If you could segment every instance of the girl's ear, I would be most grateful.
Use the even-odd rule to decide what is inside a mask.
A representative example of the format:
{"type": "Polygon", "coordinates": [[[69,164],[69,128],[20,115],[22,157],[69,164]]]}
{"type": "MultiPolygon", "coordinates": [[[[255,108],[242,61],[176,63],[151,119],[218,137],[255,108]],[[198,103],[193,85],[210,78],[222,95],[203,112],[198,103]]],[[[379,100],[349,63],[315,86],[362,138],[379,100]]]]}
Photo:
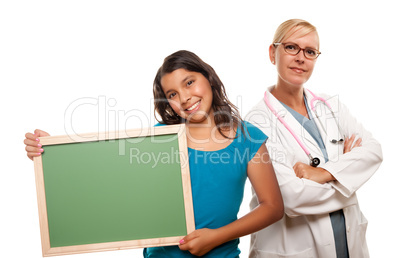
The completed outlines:
{"type": "Polygon", "coordinates": [[[269,48],[269,56],[271,63],[275,65],[275,54],[276,48],[272,43],[269,48]]]}

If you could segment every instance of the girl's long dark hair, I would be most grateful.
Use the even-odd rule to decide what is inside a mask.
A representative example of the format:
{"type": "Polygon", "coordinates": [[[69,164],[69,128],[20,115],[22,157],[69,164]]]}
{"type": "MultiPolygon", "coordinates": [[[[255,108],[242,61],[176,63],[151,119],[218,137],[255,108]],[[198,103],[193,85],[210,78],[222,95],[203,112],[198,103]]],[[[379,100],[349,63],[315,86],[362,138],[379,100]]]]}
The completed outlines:
{"type": "Polygon", "coordinates": [[[229,138],[222,132],[229,130],[235,126],[240,125],[243,132],[243,121],[236,106],[231,103],[228,98],[223,84],[212,67],[203,61],[196,55],[190,51],[180,50],[166,57],[162,65],[157,72],[154,82],[153,88],[155,111],[155,117],[160,123],[169,125],[183,123],[186,121],[175,113],[168,101],[162,89],[161,80],[163,76],[181,68],[189,71],[201,73],[210,83],[213,95],[212,108],[214,111],[214,120],[220,134],[226,138],[229,138]],[[161,117],[162,121],[159,121],[156,112],[161,117]]]}

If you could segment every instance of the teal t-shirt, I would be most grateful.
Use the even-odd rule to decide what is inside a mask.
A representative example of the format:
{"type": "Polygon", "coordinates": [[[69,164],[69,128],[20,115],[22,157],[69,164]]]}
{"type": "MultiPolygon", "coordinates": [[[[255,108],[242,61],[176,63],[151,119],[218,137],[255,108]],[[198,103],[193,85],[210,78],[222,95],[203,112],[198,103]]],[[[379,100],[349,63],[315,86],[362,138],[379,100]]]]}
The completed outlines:
{"type": "MultiPolygon", "coordinates": [[[[226,225],[236,220],[239,209],[243,198],[245,182],[247,178],[247,167],[248,163],[254,156],[261,146],[267,140],[267,136],[258,128],[248,122],[244,122],[245,135],[239,127],[237,131],[237,136],[230,145],[223,149],[215,151],[200,151],[188,148],[189,162],[195,221],[196,229],[206,228],[215,229],[226,225]]],[[[170,246],[166,247],[156,247],[144,249],[144,257],[148,258],[159,257],[195,257],[187,251],[182,251],[176,246],[170,246]]],[[[209,252],[204,257],[220,257],[230,258],[239,256],[240,250],[238,249],[239,239],[228,242],[217,247],[209,252]]]]}

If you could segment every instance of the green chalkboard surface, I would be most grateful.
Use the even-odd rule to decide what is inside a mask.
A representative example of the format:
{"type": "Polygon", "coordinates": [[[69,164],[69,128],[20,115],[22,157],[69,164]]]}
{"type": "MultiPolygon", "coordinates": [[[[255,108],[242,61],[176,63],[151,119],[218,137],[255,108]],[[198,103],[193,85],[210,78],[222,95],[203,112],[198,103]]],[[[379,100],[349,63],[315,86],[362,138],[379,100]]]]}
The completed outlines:
{"type": "Polygon", "coordinates": [[[35,160],[35,165],[37,178],[38,198],[41,222],[43,256],[75,253],[166,245],[176,245],[181,238],[194,230],[194,219],[192,215],[192,208],[186,145],[183,141],[184,130],[182,126],[166,126],[159,128],[152,128],[147,135],[142,135],[144,130],[133,131],[129,138],[119,138],[85,141],[80,142],[74,141],[66,142],[66,137],[40,138],[44,151],[40,160],[35,160]]]}

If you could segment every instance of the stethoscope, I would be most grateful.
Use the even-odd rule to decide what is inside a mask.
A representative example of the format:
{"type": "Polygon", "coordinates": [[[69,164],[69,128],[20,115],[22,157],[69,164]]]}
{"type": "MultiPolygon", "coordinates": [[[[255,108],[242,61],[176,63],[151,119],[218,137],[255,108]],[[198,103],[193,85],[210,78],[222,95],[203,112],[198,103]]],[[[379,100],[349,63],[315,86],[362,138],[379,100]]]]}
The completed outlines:
{"type": "MultiPolygon", "coordinates": [[[[314,167],[317,167],[320,163],[320,159],[317,157],[313,157],[310,152],[305,146],[299,138],[282,117],[278,114],[269,101],[267,96],[267,92],[265,92],[264,96],[264,100],[267,106],[271,111],[292,135],[297,142],[304,151],[310,160],[310,165],[314,167]]],[[[317,119],[320,123],[322,128],[325,130],[325,128],[322,124],[321,120],[318,117],[318,115],[315,107],[314,104],[315,101],[320,101],[326,105],[330,111],[337,125],[339,132],[341,132],[340,128],[330,104],[323,98],[319,97],[314,94],[309,90],[308,89],[309,93],[314,97],[310,100],[310,104],[311,108],[315,115],[317,119]]],[[[341,138],[339,140],[333,139],[330,142],[334,144],[342,143],[345,139],[341,138]]],[[[327,133],[326,130],[325,133],[327,133]]]]}

